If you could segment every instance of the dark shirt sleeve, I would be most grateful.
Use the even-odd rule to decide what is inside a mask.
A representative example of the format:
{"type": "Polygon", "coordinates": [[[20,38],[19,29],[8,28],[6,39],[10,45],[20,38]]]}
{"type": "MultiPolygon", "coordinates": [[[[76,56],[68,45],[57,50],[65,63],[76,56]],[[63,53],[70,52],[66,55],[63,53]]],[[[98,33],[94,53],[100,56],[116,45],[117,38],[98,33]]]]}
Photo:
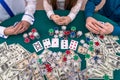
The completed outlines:
{"type": "Polygon", "coordinates": [[[118,25],[114,25],[114,29],[112,33],[111,34],[116,36],[120,36],[120,26],[118,25]]]}
{"type": "Polygon", "coordinates": [[[88,0],[85,7],[85,16],[86,18],[92,16],[93,16],[94,11],[96,6],[102,1],[100,0],[88,0]]]}

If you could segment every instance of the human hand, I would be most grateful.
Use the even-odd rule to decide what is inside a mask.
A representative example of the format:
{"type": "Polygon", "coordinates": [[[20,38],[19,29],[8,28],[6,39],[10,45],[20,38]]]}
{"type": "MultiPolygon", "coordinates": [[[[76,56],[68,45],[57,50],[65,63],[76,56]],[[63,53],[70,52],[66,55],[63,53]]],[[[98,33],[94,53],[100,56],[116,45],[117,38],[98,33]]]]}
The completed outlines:
{"type": "Polygon", "coordinates": [[[19,22],[15,27],[18,29],[15,31],[16,35],[22,33],[27,30],[30,26],[30,23],[26,21],[23,21],[19,22]]]}
{"type": "Polygon", "coordinates": [[[61,25],[67,25],[71,22],[71,18],[68,16],[62,17],[63,19],[63,24],[61,25]]]}
{"type": "Polygon", "coordinates": [[[4,31],[4,34],[7,36],[12,35],[16,35],[15,31],[17,30],[17,27],[9,26],[11,27],[7,27],[4,31]]]}
{"type": "Polygon", "coordinates": [[[62,20],[60,16],[58,15],[53,14],[52,16],[51,14],[51,18],[56,24],[60,25],[60,23],[62,20]]]}
{"type": "Polygon", "coordinates": [[[100,31],[100,35],[109,34],[113,32],[114,28],[112,24],[108,23],[108,22],[103,24],[99,22],[98,24],[100,27],[99,26],[100,31]]]}
{"type": "Polygon", "coordinates": [[[97,20],[91,17],[88,17],[86,20],[86,28],[90,31],[96,34],[99,34],[100,28],[99,30],[99,25],[97,24],[99,24],[97,20]]]}

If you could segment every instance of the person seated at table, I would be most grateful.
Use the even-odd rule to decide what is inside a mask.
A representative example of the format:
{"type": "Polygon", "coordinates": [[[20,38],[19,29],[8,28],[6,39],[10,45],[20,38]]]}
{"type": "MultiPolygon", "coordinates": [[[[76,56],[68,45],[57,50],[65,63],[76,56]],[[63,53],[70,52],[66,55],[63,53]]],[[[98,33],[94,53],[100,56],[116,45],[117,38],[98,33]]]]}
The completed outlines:
{"type": "Polygon", "coordinates": [[[47,15],[49,19],[53,20],[57,25],[67,25],[72,21],[73,21],[80,9],[82,4],[83,0],[43,0],[43,5],[47,15]],[[69,14],[66,16],[60,16],[57,14],[55,14],[53,10],[58,10],[56,9],[65,10],[71,10],[69,14]]]}
{"type": "Polygon", "coordinates": [[[0,37],[6,38],[10,35],[16,35],[21,33],[25,31],[29,28],[29,26],[33,24],[34,20],[34,16],[33,15],[36,9],[36,0],[0,0],[0,22],[1,22],[8,19],[9,18],[10,18],[18,14],[23,13],[25,14],[23,15],[21,21],[19,22],[15,25],[14,26],[12,25],[8,27],[6,27],[0,26],[0,37]]]}
{"type": "Polygon", "coordinates": [[[104,24],[98,21],[94,18],[92,17],[94,13],[95,8],[99,3],[100,5],[101,0],[88,0],[86,4],[85,10],[86,22],[86,26],[88,30],[96,34],[104,35],[105,34],[120,35],[120,0],[106,0],[104,6],[98,11],[101,15],[105,16],[110,19],[116,22],[117,24],[118,22],[118,26],[116,23],[116,25],[112,25],[112,24],[108,22],[104,23],[104,24]]]}

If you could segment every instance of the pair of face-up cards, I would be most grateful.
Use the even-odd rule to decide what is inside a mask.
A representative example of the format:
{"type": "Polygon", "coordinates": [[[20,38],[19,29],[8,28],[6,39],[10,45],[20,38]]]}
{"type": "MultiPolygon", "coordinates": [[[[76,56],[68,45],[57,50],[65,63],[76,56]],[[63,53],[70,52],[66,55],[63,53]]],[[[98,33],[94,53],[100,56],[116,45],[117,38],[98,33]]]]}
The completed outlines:
{"type": "Polygon", "coordinates": [[[52,43],[51,43],[49,38],[46,39],[42,40],[43,46],[42,45],[40,42],[41,41],[38,41],[34,43],[33,42],[33,46],[36,51],[37,52],[41,51],[43,48],[44,45],[44,49],[47,49],[51,47],[55,48],[59,47],[59,39],[57,38],[52,38],[52,43]]]}
{"type": "Polygon", "coordinates": [[[51,46],[50,39],[48,38],[46,39],[45,39],[42,41],[43,45],[42,47],[42,43],[41,45],[40,41],[35,42],[34,44],[33,42],[33,46],[36,51],[37,52],[41,51],[43,48],[44,45],[44,49],[50,48],[51,46]]]}
{"type": "Polygon", "coordinates": [[[42,50],[43,48],[44,45],[44,47],[45,49],[50,48],[51,45],[50,40],[49,38],[45,39],[41,42],[43,42],[43,46],[42,45],[40,42],[41,41],[38,41],[34,43],[33,42],[33,46],[36,52],[38,52],[42,50]]]}
{"type": "MultiPolygon", "coordinates": [[[[71,41],[69,47],[69,49],[74,50],[76,50],[78,45],[78,41],[72,40],[71,41]]],[[[61,49],[68,49],[68,40],[61,40],[61,49]]]]}

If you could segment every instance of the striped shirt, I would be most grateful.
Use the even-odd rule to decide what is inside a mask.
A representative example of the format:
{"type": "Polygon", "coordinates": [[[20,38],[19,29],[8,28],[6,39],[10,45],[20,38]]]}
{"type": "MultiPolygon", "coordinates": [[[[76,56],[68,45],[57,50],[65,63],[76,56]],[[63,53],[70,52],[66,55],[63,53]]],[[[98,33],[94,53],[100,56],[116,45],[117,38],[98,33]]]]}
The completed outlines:
{"type": "MultiPolygon", "coordinates": [[[[15,15],[22,13],[24,13],[23,18],[22,16],[22,20],[24,20],[30,23],[31,24],[33,24],[34,20],[34,16],[33,15],[36,9],[36,0],[4,0],[8,6],[14,14],[15,15]]],[[[1,22],[9,18],[10,18],[10,16],[6,11],[1,4],[0,2],[0,20],[1,22]]],[[[5,27],[1,26],[0,27],[0,37],[3,37],[4,35],[4,38],[7,38],[4,34],[5,27]]]]}

